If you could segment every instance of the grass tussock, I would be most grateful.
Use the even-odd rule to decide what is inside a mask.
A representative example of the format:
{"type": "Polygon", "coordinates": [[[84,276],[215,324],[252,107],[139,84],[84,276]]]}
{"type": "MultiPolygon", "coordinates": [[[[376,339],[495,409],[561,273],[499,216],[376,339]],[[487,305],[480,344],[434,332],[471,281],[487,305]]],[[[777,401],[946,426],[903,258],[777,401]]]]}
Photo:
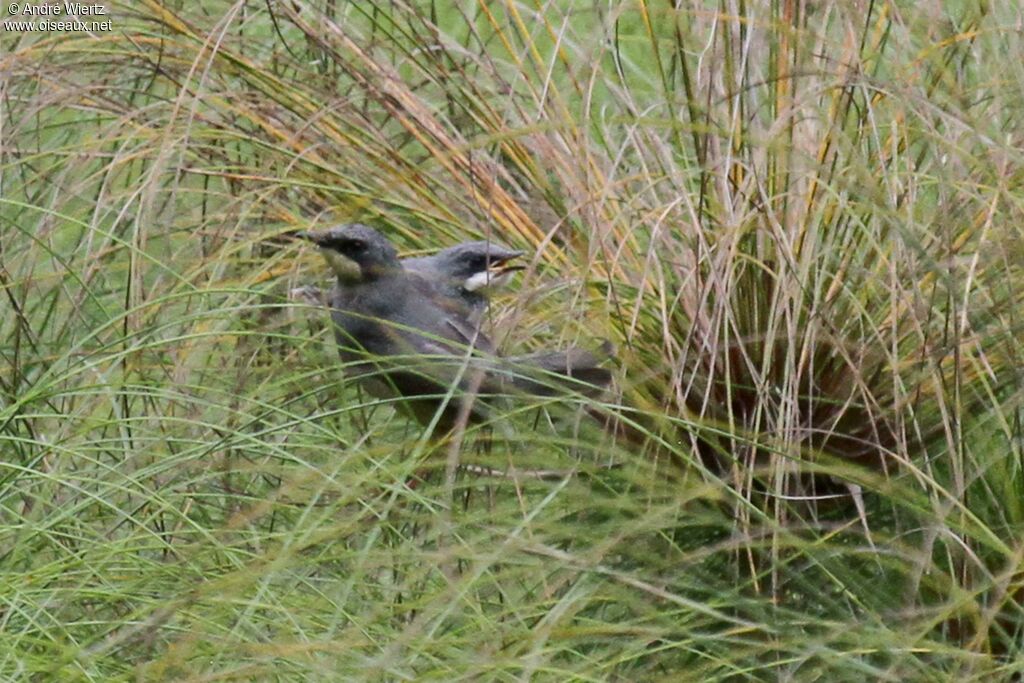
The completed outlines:
{"type": "Polygon", "coordinates": [[[0,453],[0,669],[5,680],[243,679],[728,680],[1014,680],[1024,670],[1022,423],[1022,98],[1024,53],[1017,9],[1002,3],[584,3],[168,3],[140,0],[108,5],[111,33],[0,33],[0,453]],[[619,349],[615,391],[591,408],[622,423],[604,430],[571,402],[515,406],[489,425],[440,441],[344,380],[323,311],[287,299],[291,287],[324,282],[326,267],[283,234],[353,220],[381,227],[406,255],[424,253],[460,240],[488,238],[528,251],[529,267],[491,310],[490,330],[508,354],[611,339],[619,349]]]}

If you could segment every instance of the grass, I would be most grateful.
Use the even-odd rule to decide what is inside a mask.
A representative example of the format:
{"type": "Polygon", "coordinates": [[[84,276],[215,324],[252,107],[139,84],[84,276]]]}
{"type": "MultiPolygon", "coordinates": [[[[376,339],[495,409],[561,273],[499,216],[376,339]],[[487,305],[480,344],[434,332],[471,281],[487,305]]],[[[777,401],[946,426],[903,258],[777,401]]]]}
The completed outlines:
{"type": "Polygon", "coordinates": [[[0,55],[0,355],[0,676],[6,680],[1018,680],[1024,671],[1022,421],[1021,111],[1024,55],[1017,8],[991,3],[648,3],[165,3],[110,3],[111,33],[0,33],[0,55]],[[528,268],[491,310],[492,334],[509,354],[611,338],[619,348],[616,386],[599,408],[631,424],[629,439],[600,428],[574,405],[517,406],[459,440],[440,441],[344,380],[323,312],[289,301],[289,288],[326,280],[326,266],[282,234],[356,219],[379,227],[408,255],[483,236],[528,251],[528,268]]]}

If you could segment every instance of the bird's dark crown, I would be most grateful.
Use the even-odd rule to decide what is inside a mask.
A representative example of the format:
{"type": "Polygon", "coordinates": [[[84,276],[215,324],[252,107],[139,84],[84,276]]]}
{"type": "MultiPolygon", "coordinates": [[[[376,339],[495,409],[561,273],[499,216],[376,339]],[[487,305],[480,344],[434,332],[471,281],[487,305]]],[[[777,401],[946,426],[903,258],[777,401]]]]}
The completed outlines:
{"type": "Polygon", "coordinates": [[[360,224],[348,224],[317,231],[305,233],[305,237],[318,245],[321,249],[336,252],[356,263],[365,273],[398,267],[398,259],[396,250],[384,236],[374,228],[360,224]]]}

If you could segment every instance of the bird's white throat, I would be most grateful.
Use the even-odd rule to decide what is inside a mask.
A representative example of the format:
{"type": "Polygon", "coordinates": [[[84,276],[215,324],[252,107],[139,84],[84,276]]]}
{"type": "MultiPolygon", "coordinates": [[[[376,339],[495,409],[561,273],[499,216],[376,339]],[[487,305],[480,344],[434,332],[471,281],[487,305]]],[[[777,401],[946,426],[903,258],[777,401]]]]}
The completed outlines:
{"type": "Polygon", "coordinates": [[[503,287],[511,277],[513,271],[490,271],[486,270],[474,274],[465,280],[463,287],[467,292],[481,292],[493,288],[503,287]]]}

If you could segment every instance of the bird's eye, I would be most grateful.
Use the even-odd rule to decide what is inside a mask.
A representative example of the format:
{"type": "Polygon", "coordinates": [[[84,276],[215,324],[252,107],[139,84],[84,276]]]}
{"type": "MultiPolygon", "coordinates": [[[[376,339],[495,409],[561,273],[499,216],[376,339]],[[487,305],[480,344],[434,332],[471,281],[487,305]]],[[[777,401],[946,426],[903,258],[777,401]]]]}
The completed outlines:
{"type": "Polygon", "coordinates": [[[360,253],[366,250],[366,244],[363,240],[353,239],[347,242],[347,250],[353,253],[360,253]]]}

